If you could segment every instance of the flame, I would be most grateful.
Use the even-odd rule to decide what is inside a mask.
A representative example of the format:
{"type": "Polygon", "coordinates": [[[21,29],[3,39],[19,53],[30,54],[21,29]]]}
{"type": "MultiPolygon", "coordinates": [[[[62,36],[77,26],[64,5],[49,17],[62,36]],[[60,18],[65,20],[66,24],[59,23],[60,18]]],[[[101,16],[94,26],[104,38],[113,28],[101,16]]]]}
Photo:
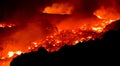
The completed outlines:
{"type": "MultiPolygon", "coordinates": [[[[101,9],[96,10],[93,14],[94,15],[97,17],[97,20],[93,19],[94,20],[83,20],[83,24],[78,24],[82,21],[77,20],[80,22],[77,24],[76,23],[77,27],[75,25],[75,28],[71,28],[71,27],[70,25],[70,29],[64,29],[68,27],[66,23],[66,22],[68,23],[71,21],[72,21],[72,26],[73,24],[74,26],[74,19],[73,21],[71,20],[69,21],[67,22],[67,21],[64,22],[63,20],[64,26],[63,24],[57,25],[57,30],[51,34],[44,37],[46,38],[42,39],[34,40],[30,42],[27,42],[31,44],[28,44],[28,45],[24,47],[20,47],[16,46],[17,47],[9,46],[7,49],[3,50],[3,53],[1,53],[0,58],[0,66],[9,66],[10,63],[13,58],[19,55],[33,51],[35,51],[40,47],[44,47],[48,52],[52,52],[57,51],[63,46],[67,44],[68,45],[75,45],[79,43],[80,42],[89,41],[90,39],[95,40],[93,39],[99,38],[105,33],[103,32],[107,32],[104,29],[106,26],[119,19],[120,19],[119,13],[117,12],[116,11],[116,10],[111,8],[107,8],[107,9],[103,7],[99,8],[101,9]],[[89,23],[88,23],[89,21],[94,21],[89,23]]],[[[69,5],[69,3],[56,3],[52,4],[52,6],[49,6],[44,9],[43,13],[54,14],[59,14],[63,15],[66,14],[70,14],[68,15],[72,14],[73,6],[69,5]]],[[[10,27],[9,28],[16,26],[17,25],[13,24],[0,23],[0,28],[10,27]]],[[[19,44],[16,42],[17,43],[11,42],[12,45],[12,43],[15,44],[19,44]]],[[[19,38],[18,36],[17,38],[19,38]]],[[[8,43],[10,43],[9,41],[8,43]]]]}
{"type": "Polygon", "coordinates": [[[94,26],[88,29],[89,28],[85,29],[84,28],[88,27],[86,26],[82,26],[82,28],[77,29],[70,31],[72,30],[59,30],[53,34],[49,36],[47,36],[45,40],[41,40],[43,39],[36,41],[34,41],[30,44],[32,44],[32,46],[28,46],[27,50],[28,49],[29,50],[22,52],[24,51],[19,50],[15,51],[9,51],[8,49],[8,56],[4,57],[5,55],[2,56],[1,59],[2,60],[8,59],[9,61],[9,63],[7,62],[6,61],[1,64],[2,66],[6,65],[5,66],[9,65],[9,64],[11,60],[11,59],[8,58],[13,58],[17,56],[18,55],[20,55],[25,52],[29,52],[33,50],[35,50],[40,47],[43,46],[41,47],[45,47],[46,50],[50,52],[58,51],[60,48],[66,44],[71,45],[75,45],[80,42],[87,41],[91,39],[93,39],[93,40],[97,38],[100,38],[98,37],[102,35],[100,34],[104,32],[103,31],[106,25],[111,23],[111,20],[108,21],[104,23],[104,20],[102,24],[102,21],[101,24],[97,25],[97,27],[94,26]],[[103,25],[103,26],[100,25],[104,24],[103,25]]]}
{"type": "Polygon", "coordinates": [[[20,51],[14,52],[18,55],[20,55],[24,52],[20,51]]]}
{"type": "Polygon", "coordinates": [[[120,19],[120,18],[119,14],[117,10],[111,7],[112,8],[106,8],[102,6],[102,7],[94,12],[94,16],[95,15],[100,19],[115,20],[116,20],[120,19]]]}
{"type": "Polygon", "coordinates": [[[69,3],[53,3],[55,4],[51,4],[53,5],[51,6],[46,7],[43,11],[43,13],[56,14],[63,14],[61,15],[67,14],[71,14],[73,9],[73,5],[72,7],[69,3]]]}
{"type": "Polygon", "coordinates": [[[12,52],[14,51],[9,51],[8,53],[8,57],[13,57],[15,54],[20,55],[24,52],[20,51],[12,52]]]}
{"type": "Polygon", "coordinates": [[[0,23],[0,28],[10,27],[9,28],[16,26],[14,25],[16,24],[12,24],[0,23]]]}
{"type": "Polygon", "coordinates": [[[57,32],[55,32],[52,34],[48,36],[47,35],[45,39],[41,39],[36,41],[31,42],[31,46],[27,46],[29,47],[25,49],[28,49],[23,51],[19,50],[6,50],[8,51],[7,54],[8,54],[7,56],[3,54],[3,56],[1,56],[0,60],[4,61],[4,62],[0,63],[1,66],[9,66],[10,62],[12,59],[13,58],[17,56],[22,54],[23,53],[29,52],[31,51],[35,51],[40,47],[44,47],[48,52],[52,52],[57,51],[63,46],[66,44],[69,45],[75,45],[79,43],[80,42],[82,43],[83,41],[87,41],[91,39],[93,40],[100,37],[104,32],[104,28],[109,24],[110,24],[114,21],[116,20],[107,20],[103,19],[102,21],[97,23],[90,26],[91,25],[84,25],[78,28],[72,30],[68,30],[58,29],[57,32]],[[7,61],[5,61],[3,60],[6,60],[7,58],[7,61]]]}
{"type": "Polygon", "coordinates": [[[8,57],[12,57],[14,54],[14,52],[10,51],[8,53],[8,57]]]}

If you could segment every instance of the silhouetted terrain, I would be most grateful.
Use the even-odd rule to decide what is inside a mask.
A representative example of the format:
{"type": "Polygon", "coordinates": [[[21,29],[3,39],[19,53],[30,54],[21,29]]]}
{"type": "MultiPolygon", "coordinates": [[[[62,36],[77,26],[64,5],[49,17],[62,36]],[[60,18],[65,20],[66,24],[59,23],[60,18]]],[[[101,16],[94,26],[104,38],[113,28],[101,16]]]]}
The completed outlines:
{"type": "MultiPolygon", "coordinates": [[[[11,61],[11,66],[41,66],[50,65],[48,66],[55,65],[62,65],[66,64],[69,65],[73,64],[76,65],[76,64],[80,65],[84,64],[85,65],[89,64],[96,65],[96,64],[99,65],[114,64],[118,63],[118,59],[120,39],[119,40],[120,36],[120,29],[116,30],[111,30],[105,33],[102,39],[91,40],[87,42],[80,43],[74,46],[67,46],[67,45],[62,47],[59,51],[51,53],[47,52],[44,48],[39,48],[39,50],[38,51],[24,54],[13,59],[12,63],[11,61]]],[[[120,24],[118,22],[120,21],[115,22],[117,23],[113,23],[113,25],[115,24],[119,26],[120,24]]]]}

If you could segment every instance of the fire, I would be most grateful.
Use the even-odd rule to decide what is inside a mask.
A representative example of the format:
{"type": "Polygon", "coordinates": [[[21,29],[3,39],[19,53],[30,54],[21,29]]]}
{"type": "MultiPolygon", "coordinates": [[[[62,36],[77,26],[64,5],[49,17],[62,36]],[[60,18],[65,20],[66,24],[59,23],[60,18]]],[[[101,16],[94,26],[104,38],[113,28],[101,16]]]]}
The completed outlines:
{"type": "Polygon", "coordinates": [[[94,27],[91,29],[98,32],[102,32],[103,30],[103,28],[101,27],[94,27]]]}
{"type": "MultiPolygon", "coordinates": [[[[120,19],[119,13],[114,9],[112,8],[106,8],[102,7],[93,12],[94,17],[95,16],[96,16],[97,20],[93,18],[93,20],[88,19],[88,20],[83,19],[83,21],[78,20],[79,23],[75,24],[74,24],[74,20],[68,20],[62,22],[63,24],[59,26],[58,23],[56,26],[55,24],[56,30],[57,31],[54,31],[48,35],[43,37],[45,39],[39,38],[37,40],[33,38],[31,41],[27,40],[21,40],[20,43],[18,41],[21,35],[17,34],[18,37],[13,40],[14,37],[12,37],[11,42],[7,41],[5,41],[6,43],[11,44],[11,45],[6,46],[5,50],[2,50],[0,57],[0,66],[9,66],[11,60],[15,57],[19,55],[33,51],[36,51],[39,47],[43,47],[49,52],[51,52],[58,51],[62,46],[67,45],[75,45],[81,42],[81,43],[86,41],[93,40],[97,38],[99,38],[108,30],[104,30],[105,27],[115,21],[120,19]],[[69,23],[72,22],[72,26],[74,26],[76,27],[75,28],[72,28],[69,23]],[[20,44],[20,46],[10,46],[13,45],[14,45],[15,43],[15,45],[20,44]],[[21,45],[25,43],[27,44],[27,46],[25,45],[21,46],[21,45]],[[17,41],[13,41],[16,39],[17,41]],[[76,25],[77,25],[77,27],[75,26],[76,25]],[[68,23],[68,27],[67,25],[68,23]]],[[[43,13],[52,14],[66,15],[67,14],[71,15],[72,14],[72,10],[74,10],[74,7],[68,3],[55,3],[50,6],[45,7],[43,11],[43,13]]],[[[16,26],[18,25],[16,25],[11,23],[11,24],[4,23],[0,23],[0,28],[4,28],[3,29],[6,27],[10,28],[16,26]]],[[[40,35],[40,33],[37,33],[38,28],[35,28],[35,30],[30,29],[30,31],[31,33],[36,32],[36,34],[40,35]]],[[[22,35],[23,38],[21,39],[23,39],[25,38],[23,37],[27,35],[22,35]]],[[[49,28],[48,27],[46,30],[45,32],[47,32],[47,29],[49,30],[49,28]]],[[[28,31],[26,31],[21,33],[23,34],[28,31]]],[[[30,27],[33,28],[33,26],[30,27]]],[[[46,19],[47,21],[47,16],[46,19]]],[[[51,29],[50,31],[52,31],[51,29]]],[[[31,34],[30,36],[32,36],[31,34]]],[[[16,35],[15,36],[16,38],[16,35]]]]}
{"type": "Polygon", "coordinates": [[[5,59],[5,57],[1,57],[1,59],[5,59]]]}
{"type": "Polygon", "coordinates": [[[3,27],[4,29],[5,25],[6,24],[0,24],[0,27],[3,27]]]}
{"type": "Polygon", "coordinates": [[[53,4],[51,5],[53,6],[49,6],[44,9],[43,13],[54,14],[64,14],[62,15],[67,14],[71,14],[73,9],[73,5],[72,7],[69,3],[55,3],[53,4]]]}
{"type": "Polygon", "coordinates": [[[15,51],[10,51],[6,54],[8,55],[5,57],[4,56],[0,58],[0,65],[3,66],[9,66],[11,61],[13,60],[11,59],[17,56],[22,54],[23,52],[22,51],[18,51],[14,52],[15,51]]]}
{"type": "Polygon", "coordinates": [[[9,52],[8,53],[8,57],[12,57],[14,54],[15,53],[11,51],[9,52]]]}
{"type": "Polygon", "coordinates": [[[20,55],[24,52],[20,51],[17,51],[16,54],[18,55],[20,55]]]}
{"type": "Polygon", "coordinates": [[[93,40],[100,37],[104,33],[104,29],[107,25],[113,23],[111,22],[116,20],[105,20],[103,19],[99,24],[99,22],[95,24],[91,25],[93,26],[85,25],[84,25],[78,28],[70,30],[64,30],[60,29],[60,31],[58,28],[57,32],[55,32],[52,34],[48,36],[47,35],[45,39],[41,39],[36,41],[31,42],[31,46],[27,46],[29,47],[25,49],[28,49],[24,51],[18,50],[12,50],[14,51],[10,50],[6,50],[8,51],[7,56],[5,55],[1,56],[0,60],[6,60],[6,58],[9,62],[9,63],[5,61],[4,63],[3,61],[1,65],[4,66],[4,65],[6,66],[10,64],[11,59],[17,56],[22,54],[23,53],[29,52],[31,51],[35,51],[40,47],[44,47],[48,52],[52,52],[57,51],[63,46],[67,44],[68,45],[75,45],[79,43],[79,42],[83,43],[81,42],[87,41],[91,39],[93,40]]]}
{"type": "Polygon", "coordinates": [[[115,20],[116,20],[120,19],[119,13],[118,13],[116,9],[112,8],[113,7],[109,8],[102,7],[99,9],[95,11],[97,12],[94,12],[94,16],[95,15],[100,19],[115,20]]]}
{"type": "Polygon", "coordinates": [[[9,28],[16,26],[14,25],[16,24],[12,24],[0,23],[0,28],[10,27],[9,28]]]}

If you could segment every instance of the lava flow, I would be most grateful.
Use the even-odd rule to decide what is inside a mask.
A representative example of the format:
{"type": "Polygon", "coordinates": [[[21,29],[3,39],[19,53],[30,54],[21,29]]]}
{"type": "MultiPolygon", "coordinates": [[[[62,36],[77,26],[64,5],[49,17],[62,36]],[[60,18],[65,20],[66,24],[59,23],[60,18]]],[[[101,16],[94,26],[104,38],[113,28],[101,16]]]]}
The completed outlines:
{"type": "MultiPolygon", "coordinates": [[[[40,47],[44,47],[48,52],[51,52],[58,51],[62,46],[67,45],[75,45],[79,43],[80,42],[85,42],[90,40],[94,40],[97,38],[101,38],[101,37],[105,32],[109,30],[110,29],[105,29],[107,25],[108,25],[120,19],[119,12],[115,9],[116,7],[114,6],[113,8],[109,7],[102,6],[98,8],[92,12],[92,16],[87,16],[86,18],[86,15],[76,12],[76,13],[74,13],[77,9],[74,7],[78,6],[73,4],[67,3],[65,2],[66,3],[59,2],[61,3],[54,3],[51,5],[45,7],[39,15],[31,15],[34,16],[31,20],[31,17],[26,18],[27,17],[22,15],[26,14],[23,11],[21,17],[21,12],[18,11],[18,12],[15,13],[15,17],[11,17],[11,19],[9,23],[1,22],[0,25],[0,32],[1,30],[0,37],[0,66],[9,66],[10,63],[12,59],[19,55],[33,51],[38,51],[36,50],[40,47]],[[24,22],[19,23],[17,23],[21,21],[23,21],[24,22]],[[17,16],[19,17],[16,17],[16,13],[17,13],[17,16]],[[24,20],[24,17],[25,17],[25,19],[27,20],[24,20]],[[20,24],[22,23],[22,27],[20,24]],[[8,30],[10,30],[12,31],[8,31],[8,30]],[[9,32],[5,33],[7,31],[9,32]],[[17,30],[12,30],[15,29],[17,30]],[[3,34],[2,32],[3,30],[3,34]],[[23,25],[24,24],[26,25],[23,25]]],[[[40,11],[42,10],[37,9],[40,11]]]]}

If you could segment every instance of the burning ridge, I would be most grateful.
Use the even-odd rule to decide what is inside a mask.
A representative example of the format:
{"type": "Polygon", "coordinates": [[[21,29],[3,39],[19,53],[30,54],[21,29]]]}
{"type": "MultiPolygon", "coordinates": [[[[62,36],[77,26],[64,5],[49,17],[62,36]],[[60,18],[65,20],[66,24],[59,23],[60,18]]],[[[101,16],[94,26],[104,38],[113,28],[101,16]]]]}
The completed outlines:
{"type": "Polygon", "coordinates": [[[1,52],[0,59],[0,64],[7,65],[3,62],[9,61],[7,62],[10,63],[10,60],[18,55],[25,54],[23,53],[28,53],[32,51],[36,51],[39,47],[44,47],[48,52],[52,52],[57,51],[63,46],[67,44],[68,45],[75,45],[80,42],[85,42],[92,39],[93,40],[97,38],[101,38],[103,34],[109,30],[109,28],[106,29],[106,26],[120,19],[118,6],[119,6],[116,1],[110,0],[105,0],[105,2],[102,1],[104,0],[92,0],[91,3],[92,3],[91,5],[89,0],[83,1],[84,0],[77,1],[71,0],[68,2],[62,2],[51,0],[50,3],[43,2],[47,4],[43,6],[41,6],[44,4],[41,3],[42,5],[38,5],[38,3],[33,2],[35,3],[30,2],[29,5],[32,7],[30,7],[26,5],[27,1],[26,0],[25,4],[21,1],[17,4],[21,4],[21,2],[24,6],[19,5],[17,6],[21,9],[15,8],[15,12],[14,9],[14,7],[12,13],[11,12],[10,14],[11,10],[7,12],[7,9],[5,9],[3,21],[7,22],[8,23],[1,22],[0,25],[0,31],[1,29],[0,38],[0,54],[1,52]],[[12,29],[16,29],[9,32],[10,31],[7,31],[12,29]],[[108,3],[107,5],[105,4],[108,3]]]}
{"type": "MultiPolygon", "coordinates": [[[[90,40],[86,42],[83,42],[83,43],[79,43],[77,45],[75,45],[74,46],[72,45],[72,46],[68,46],[68,45],[63,46],[62,48],[58,51],[57,52],[52,52],[52,53],[46,51],[46,49],[41,47],[38,49],[38,51],[34,51],[35,52],[25,53],[25,54],[23,54],[13,59],[11,63],[11,66],[19,66],[20,65],[21,66],[21,65],[24,66],[24,65],[31,65],[34,66],[34,65],[48,65],[49,64],[49,65],[56,65],[57,64],[65,65],[66,63],[67,65],[76,64],[76,62],[79,62],[79,63],[77,63],[77,65],[81,65],[82,62],[84,64],[84,62],[86,61],[86,62],[90,62],[90,61],[92,62],[98,62],[99,63],[98,61],[100,60],[102,60],[102,62],[99,62],[101,63],[104,64],[104,62],[106,62],[106,61],[110,61],[107,63],[115,61],[115,60],[110,60],[112,58],[113,59],[114,58],[115,59],[115,57],[117,58],[119,55],[116,51],[119,51],[119,44],[120,43],[118,38],[120,37],[119,33],[120,33],[120,27],[119,26],[120,25],[120,20],[116,21],[111,24],[110,24],[106,27],[106,29],[111,28],[109,31],[108,31],[104,34],[102,39],[95,39],[95,40],[90,40]],[[118,28],[117,30],[115,30],[113,28],[118,28]],[[113,57],[113,53],[115,56],[113,57]],[[109,57],[112,57],[109,59],[109,57]],[[112,25],[112,28],[111,28],[112,25]],[[88,61],[85,60],[88,60],[88,61]],[[98,61],[95,60],[98,60],[98,61]],[[88,56],[88,55],[90,55],[88,56]],[[98,57],[96,58],[96,57],[98,57]],[[32,59],[30,60],[30,59],[32,59]],[[92,61],[91,60],[92,59],[92,61]],[[80,60],[78,61],[78,60],[80,60]],[[114,26],[114,27],[113,26],[114,26]],[[119,28],[118,27],[119,27],[119,28]],[[101,56],[102,55],[102,56],[101,56]],[[103,59],[103,60],[102,59],[103,59]]],[[[117,60],[116,61],[117,61],[117,60]]]]}

